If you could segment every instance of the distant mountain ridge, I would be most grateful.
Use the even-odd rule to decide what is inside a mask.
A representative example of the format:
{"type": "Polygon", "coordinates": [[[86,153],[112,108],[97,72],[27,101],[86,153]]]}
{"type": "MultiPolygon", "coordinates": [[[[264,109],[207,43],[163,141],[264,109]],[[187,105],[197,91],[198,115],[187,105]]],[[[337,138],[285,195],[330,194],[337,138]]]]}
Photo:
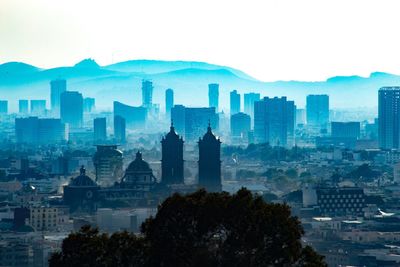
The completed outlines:
{"type": "Polygon", "coordinates": [[[296,101],[297,107],[304,107],[306,94],[329,94],[332,107],[377,107],[377,92],[380,87],[400,85],[400,75],[381,72],[372,72],[369,77],[362,77],[357,75],[332,77],[324,81],[288,81],[262,82],[239,70],[230,67],[211,64],[204,62],[187,61],[139,60],[130,60],[100,67],[93,59],[85,59],[72,66],[66,66],[44,69],[20,62],[9,62],[0,65],[0,90],[3,98],[14,102],[24,96],[29,99],[33,98],[49,99],[49,80],[60,78],[67,79],[68,90],[78,90],[86,96],[96,97],[96,106],[110,109],[114,100],[133,105],[141,105],[141,79],[152,79],[154,86],[154,102],[163,105],[165,100],[164,91],[168,88],[173,88],[175,93],[175,103],[191,106],[208,106],[208,83],[220,83],[220,109],[228,110],[229,104],[229,92],[235,89],[240,93],[257,92],[264,96],[285,96],[296,101]]]}

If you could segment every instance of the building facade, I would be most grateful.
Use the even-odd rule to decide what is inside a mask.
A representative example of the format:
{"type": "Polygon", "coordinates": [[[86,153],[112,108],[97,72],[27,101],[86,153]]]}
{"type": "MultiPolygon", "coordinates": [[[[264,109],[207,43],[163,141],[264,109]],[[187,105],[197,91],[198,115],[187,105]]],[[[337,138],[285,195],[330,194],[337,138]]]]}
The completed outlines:
{"type": "Polygon", "coordinates": [[[183,146],[184,142],[182,138],[175,131],[173,124],[172,123],[169,133],[164,136],[161,141],[162,149],[162,155],[161,166],[162,176],[161,180],[163,184],[167,185],[178,184],[184,184],[184,169],[183,150],[183,146]]]}
{"type": "Polygon", "coordinates": [[[208,89],[209,107],[211,108],[215,108],[216,112],[218,112],[219,108],[219,84],[215,83],[213,83],[208,85],[208,89]]]}
{"type": "Polygon", "coordinates": [[[60,103],[60,115],[62,123],[68,123],[71,128],[78,128],[82,127],[83,123],[83,98],[81,93],[74,91],[66,91],[61,94],[60,103]]]}
{"type": "Polygon", "coordinates": [[[234,90],[230,92],[230,114],[233,115],[239,113],[241,110],[241,103],[240,94],[236,91],[238,90],[234,90]]]}
{"type": "Polygon", "coordinates": [[[327,95],[308,95],[306,101],[306,109],[307,125],[320,129],[327,129],[329,121],[329,96],[327,95]]]}
{"type": "Polygon", "coordinates": [[[378,96],[378,129],[379,147],[385,149],[396,149],[400,148],[400,87],[383,87],[379,89],[378,96]]]}

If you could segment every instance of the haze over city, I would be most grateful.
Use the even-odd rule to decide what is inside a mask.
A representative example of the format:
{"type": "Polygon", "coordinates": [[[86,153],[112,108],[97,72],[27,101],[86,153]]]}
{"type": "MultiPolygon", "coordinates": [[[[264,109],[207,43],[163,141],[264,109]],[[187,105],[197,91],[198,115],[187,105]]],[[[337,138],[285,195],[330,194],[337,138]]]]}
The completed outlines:
{"type": "Polygon", "coordinates": [[[133,59],[150,59],[200,61],[237,68],[262,81],[292,80],[307,81],[322,81],[330,77],[358,75],[366,77],[372,72],[378,71],[399,74],[400,64],[399,46],[400,38],[397,34],[397,19],[398,1],[392,0],[375,1],[371,0],[355,1],[332,0],[322,1],[315,0],[247,1],[240,0],[230,1],[182,1],[178,0],[162,1],[62,1],[40,0],[36,1],[4,0],[0,2],[0,63],[11,61],[20,61],[44,68],[72,65],[85,58],[93,58],[101,65],[133,59]]]}

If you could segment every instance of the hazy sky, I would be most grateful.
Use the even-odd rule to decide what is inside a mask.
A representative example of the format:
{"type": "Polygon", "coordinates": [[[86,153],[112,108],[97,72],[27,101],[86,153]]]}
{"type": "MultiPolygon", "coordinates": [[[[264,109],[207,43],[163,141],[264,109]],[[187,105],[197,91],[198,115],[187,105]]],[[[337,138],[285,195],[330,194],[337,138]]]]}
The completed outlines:
{"type": "Polygon", "coordinates": [[[195,60],[230,66],[240,69],[257,78],[265,81],[278,80],[321,80],[330,76],[355,74],[365,76],[374,71],[385,71],[400,74],[400,1],[372,0],[232,0],[150,0],[132,1],[44,0],[0,0],[0,63],[11,61],[22,61],[42,67],[51,67],[63,65],[72,65],[84,58],[93,57],[100,65],[131,59],[195,60]]]}

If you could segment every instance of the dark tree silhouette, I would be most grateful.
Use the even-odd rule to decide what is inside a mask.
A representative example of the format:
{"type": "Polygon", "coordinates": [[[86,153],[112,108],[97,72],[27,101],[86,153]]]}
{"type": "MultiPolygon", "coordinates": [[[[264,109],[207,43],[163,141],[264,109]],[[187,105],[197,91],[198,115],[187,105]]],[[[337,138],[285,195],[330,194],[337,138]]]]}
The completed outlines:
{"type": "Polygon", "coordinates": [[[261,197],[252,195],[250,191],[242,189],[232,196],[227,193],[208,193],[203,190],[184,196],[176,194],[168,198],[162,203],[156,216],[147,220],[142,226],[142,237],[137,237],[132,234],[124,233],[115,234],[110,237],[88,227],[84,228],[78,233],[71,234],[63,243],[62,251],[53,255],[50,261],[50,266],[197,266],[305,266],[313,267],[324,266],[323,257],[317,254],[312,248],[307,246],[303,248],[300,239],[303,233],[299,220],[291,215],[288,205],[266,203],[261,197]]]}

